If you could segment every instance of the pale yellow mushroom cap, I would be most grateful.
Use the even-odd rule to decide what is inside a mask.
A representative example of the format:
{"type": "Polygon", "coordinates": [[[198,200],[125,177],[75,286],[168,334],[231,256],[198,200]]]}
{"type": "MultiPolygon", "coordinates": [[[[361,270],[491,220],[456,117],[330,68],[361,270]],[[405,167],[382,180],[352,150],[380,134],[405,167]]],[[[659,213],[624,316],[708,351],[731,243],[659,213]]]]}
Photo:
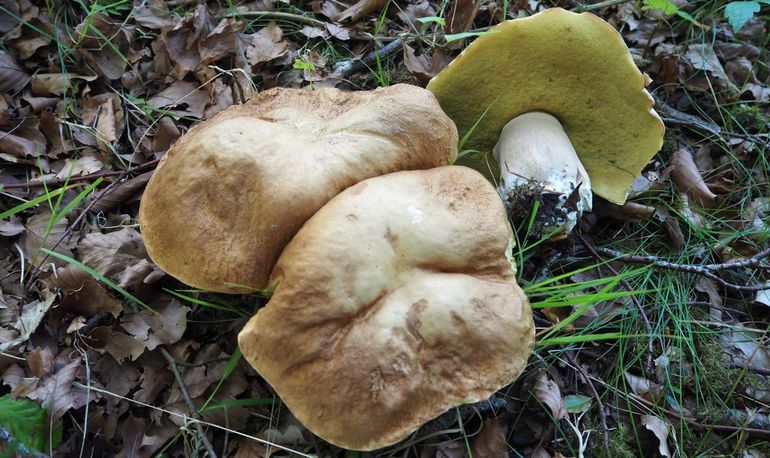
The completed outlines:
{"type": "Polygon", "coordinates": [[[478,150],[488,156],[470,157],[468,164],[481,171],[488,170],[487,162],[494,163],[490,153],[504,125],[518,115],[532,111],[544,111],[559,119],[590,177],[594,193],[616,203],[623,203],[632,182],[662,145],[664,125],[652,107],[654,103],[645,87],[650,80],[638,70],[620,34],[606,22],[589,13],[576,14],[559,8],[552,8],[527,18],[504,21],[473,42],[447,67],[430,81],[428,89],[434,93],[445,112],[455,121],[461,138],[483,117],[463,148],[478,150]]]}
{"type": "Polygon", "coordinates": [[[426,170],[399,172],[365,180],[340,193],[310,218],[283,251],[270,280],[277,287],[269,303],[252,318],[237,337],[244,357],[272,386],[293,414],[315,434],[341,447],[360,450],[380,448],[399,441],[427,421],[456,405],[480,401],[514,380],[524,368],[534,343],[534,324],[528,300],[516,282],[514,268],[509,259],[514,238],[502,202],[493,186],[479,173],[466,167],[448,166],[426,170]]]}
{"type": "Polygon", "coordinates": [[[403,84],[369,91],[346,92],[331,88],[315,89],[292,89],[278,88],[262,92],[246,104],[229,108],[195,127],[175,143],[161,161],[142,197],[139,215],[144,242],[151,257],[165,272],[192,286],[226,293],[244,293],[265,288],[270,273],[283,248],[307,219],[340,191],[366,178],[401,170],[430,168],[446,164],[456,156],[457,133],[453,123],[443,112],[432,94],[424,89],[403,84]]]}

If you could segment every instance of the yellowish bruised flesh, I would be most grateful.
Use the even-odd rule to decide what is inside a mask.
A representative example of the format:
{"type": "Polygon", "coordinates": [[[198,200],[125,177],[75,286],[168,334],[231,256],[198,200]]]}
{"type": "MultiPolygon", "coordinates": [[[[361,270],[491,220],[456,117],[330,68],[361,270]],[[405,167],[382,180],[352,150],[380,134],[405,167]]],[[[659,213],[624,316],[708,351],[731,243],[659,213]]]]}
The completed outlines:
{"type": "MultiPolygon", "coordinates": [[[[429,83],[428,89],[434,93],[445,112],[454,120],[462,138],[489,109],[464,147],[490,153],[504,125],[520,114],[532,111],[542,111],[553,115],[560,121],[591,178],[594,193],[616,203],[624,203],[629,185],[662,145],[664,125],[652,108],[653,100],[645,88],[650,80],[638,70],[620,34],[608,24],[590,13],[578,14],[555,8],[526,18],[504,22],[473,42],[463,53],[429,83]]],[[[488,170],[488,157],[477,156],[472,166],[483,172],[488,170]]]]}

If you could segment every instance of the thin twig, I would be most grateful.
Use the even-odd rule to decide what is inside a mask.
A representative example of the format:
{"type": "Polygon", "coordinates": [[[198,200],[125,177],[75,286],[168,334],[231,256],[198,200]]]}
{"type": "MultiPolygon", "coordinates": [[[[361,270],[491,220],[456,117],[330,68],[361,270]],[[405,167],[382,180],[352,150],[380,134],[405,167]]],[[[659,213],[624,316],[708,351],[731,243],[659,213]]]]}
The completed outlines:
{"type": "Polygon", "coordinates": [[[581,366],[577,360],[577,356],[571,351],[567,351],[566,356],[570,362],[582,376],[589,388],[594,399],[598,405],[599,416],[603,431],[603,442],[607,456],[610,456],[609,443],[609,435],[606,414],[603,402],[597,391],[586,370],[581,366]]]}
{"type": "Polygon", "coordinates": [[[334,78],[344,79],[366,68],[370,67],[379,59],[385,58],[400,48],[404,42],[402,38],[398,38],[390,43],[365,55],[360,59],[355,59],[343,61],[336,64],[332,76],[334,78]]]}
{"type": "MultiPolygon", "coordinates": [[[[634,295],[629,295],[630,299],[638,310],[645,326],[648,336],[646,361],[645,368],[648,372],[652,372],[653,348],[653,330],[649,320],[642,306],[634,295]]],[[[577,236],[583,245],[598,262],[604,262],[604,259],[597,250],[601,250],[593,246],[582,234],[578,233],[577,236]]],[[[633,292],[633,289],[627,281],[624,278],[620,283],[628,292],[633,292]]],[[[619,274],[617,270],[609,264],[605,265],[613,275],[618,276],[619,274]]]]}
{"type": "Polygon", "coordinates": [[[770,249],[766,249],[747,259],[720,263],[700,265],[684,264],[674,263],[655,256],[628,255],[618,251],[606,248],[596,248],[599,253],[627,263],[649,265],[664,269],[696,274],[711,279],[728,288],[741,291],[754,292],[770,289],[770,284],[758,285],[739,285],[728,282],[717,275],[716,272],[724,270],[733,270],[741,268],[750,268],[763,266],[761,261],[770,255],[770,249]]]}
{"type": "Polygon", "coordinates": [[[200,415],[189,394],[177,367],[176,362],[169,352],[164,348],[160,346],[160,352],[168,362],[171,370],[176,380],[185,402],[187,404],[190,414],[195,421],[194,424],[198,433],[200,441],[202,442],[205,447],[209,457],[214,458],[217,456],[212,445],[208,439],[204,431],[200,422],[200,415]]]}
{"type": "Polygon", "coordinates": [[[70,183],[85,181],[92,181],[96,179],[123,175],[147,170],[156,166],[161,159],[157,159],[137,166],[120,171],[112,171],[98,172],[86,175],[76,177],[72,177],[68,179],[38,180],[21,183],[16,183],[1,185],[5,189],[20,189],[46,186],[51,187],[58,187],[70,183]]]}

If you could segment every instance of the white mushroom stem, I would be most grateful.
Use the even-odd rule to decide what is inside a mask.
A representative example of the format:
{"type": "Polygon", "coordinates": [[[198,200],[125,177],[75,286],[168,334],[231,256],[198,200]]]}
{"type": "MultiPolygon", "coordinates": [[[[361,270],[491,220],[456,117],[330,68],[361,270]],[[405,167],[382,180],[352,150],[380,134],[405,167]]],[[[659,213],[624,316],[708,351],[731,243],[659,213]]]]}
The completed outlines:
{"type": "Polygon", "coordinates": [[[528,190],[543,188],[541,193],[555,195],[553,208],[541,208],[537,216],[546,232],[557,231],[554,237],[564,236],[569,233],[576,224],[583,211],[590,211],[592,200],[590,180],[561,124],[555,117],[543,112],[529,112],[516,117],[505,125],[494,149],[494,156],[499,161],[501,173],[499,191],[505,203],[515,202],[513,198],[528,190]],[[579,186],[577,199],[568,200],[579,186]]]}

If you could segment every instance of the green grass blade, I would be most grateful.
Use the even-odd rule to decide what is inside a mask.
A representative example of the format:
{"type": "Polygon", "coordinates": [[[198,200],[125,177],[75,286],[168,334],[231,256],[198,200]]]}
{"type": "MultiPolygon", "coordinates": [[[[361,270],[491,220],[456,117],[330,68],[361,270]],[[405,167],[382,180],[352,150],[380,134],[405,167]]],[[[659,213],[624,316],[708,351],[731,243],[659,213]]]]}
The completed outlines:
{"type": "Polygon", "coordinates": [[[41,251],[50,256],[68,263],[86,272],[97,280],[102,282],[122,295],[127,299],[157,315],[158,312],[130,293],[121,287],[90,267],[68,256],[51,250],[46,248],[41,248],[41,251]]]}

